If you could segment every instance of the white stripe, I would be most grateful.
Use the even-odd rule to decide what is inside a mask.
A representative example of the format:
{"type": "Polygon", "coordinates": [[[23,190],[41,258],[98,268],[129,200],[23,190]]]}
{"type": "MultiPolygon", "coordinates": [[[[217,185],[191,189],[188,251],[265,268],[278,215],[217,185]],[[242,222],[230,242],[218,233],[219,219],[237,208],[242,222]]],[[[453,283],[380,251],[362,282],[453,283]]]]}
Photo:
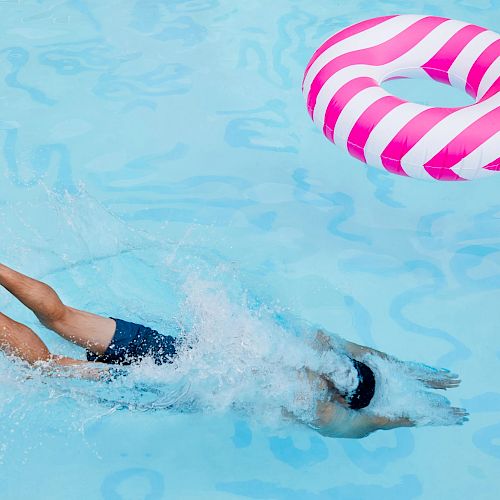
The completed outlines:
{"type": "Polygon", "coordinates": [[[392,78],[396,77],[412,79],[423,79],[432,80],[431,76],[423,69],[420,67],[415,67],[411,68],[397,68],[393,70],[389,73],[383,75],[380,79],[380,84],[392,78]]]}
{"type": "Polygon", "coordinates": [[[448,42],[450,38],[468,24],[458,21],[452,20],[448,20],[437,26],[421,40],[408,51],[399,57],[380,67],[380,82],[385,74],[397,72],[398,69],[415,69],[418,71],[422,65],[430,59],[448,42]]]}
{"type": "Polygon", "coordinates": [[[396,135],[406,124],[418,114],[429,108],[420,104],[408,102],[400,105],[395,108],[382,118],[372,131],[369,136],[365,146],[365,157],[368,164],[384,169],[381,158],[381,154],[396,135]]]}
{"type": "Polygon", "coordinates": [[[407,175],[413,178],[428,180],[437,180],[433,176],[429,174],[425,168],[421,164],[417,165],[408,163],[401,160],[401,168],[405,171],[407,175]]]}
{"type": "Polygon", "coordinates": [[[330,47],[321,54],[311,66],[304,81],[303,94],[307,98],[313,80],[325,65],[340,55],[356,50],[372,47],[389,40],[400,33],[419,20],[430,16],[420,15],[401,15],[387,20],[377,25],[345,39],[330,47]]]}
{"type": "Polygon", "coordinates": [[[489,176],[498,172],[481,168],[497,159],[500,154],[499,146],[500,142],[500,131],[499,131],[455,165],[451,168],[457,174],[466,179],[471,180],[478,178],[489,176]]]}
{"type": "MultiPolygon", "coordinates": [[[[432,57],[450,38],[467,24],[460,21],[448,20],[439,25],[421,40],[413,47],[409,51],[385,65],[374,67],[379,68],[380,76],[377,81],[382,81],[387,73],[397,73],[398,68],[406,69],[408,66],[412,69],[418,70],[420,65],[432,57]]],[[[304,94],[306,94],[306,85],[307,77],[304,86],[304,94]]],[[[427,16],[409,16],[414,17],[422,18],[427,16]]],[[[370,44],[363,48],[374,47],[370,44]]],[[[331,49],[328,49],[316,62],[327,52],[331,49]]],[[[326,65],[331,59],[324,61],[326,65]]],[[[340,43],[330,48],[337,47],[340,43]]],[[[356,46],[351,49],[356,51],[356,46]]],[[[318,72],[323,69],[319,68],[318,72]]],[[[372,67],[368,64],[367,67],[372,67]]],[[[310,82],[308,87],[310,89],[310,82]]],[[[378,42],[384,42],[379,40],[378,42]]]]}
{"type": "Polygon", "coordinates": [[[334,132],[334,141],[336,145],[343,147],[347,150],[347,140],[352,129],[362,113],[372,104],[379,99],[390,94],[380,87],[371,87],[360,92],[349,101],[343,109],[339,116],[334,132]]]}
{"type": "Polygon", "coordinates": [[[333,96],[342,86],[358,77],[371,77],[375,79],[376,75],[376,69],[372,67],[364,65],[358,65],[354,66],[350,66],[336,72],[322,87],[317,97],[316,104],[313,115],[313,120],[321,130],[323,129],[326,110],[333,96]]]}
{"type": "Polygon", "coordinates": [[[404,162],[410,164],[424,164],[432,158],[445,147],[458,135],[466,128],[480,118],[493,109],[500,105],[500,93],[485,101],[463,108],[444,118],[425,134],[403,158],[404,162]]]}
{"type": "Polygon", "coordinates": [[[479,34],[471,40],[457,57],[449,69],[449,79],[452,86],[465,91],[465,87],[468,74],[472,66],[479,56],[485,49],[499,38],[499,35],[489,30],[479,34]]]}
{"type": "Polygon", "coordinates": [[[477,100],[480,100],[488,91],[494,83],[500,76],[500,58],[499,56],[487,70],[484,75],[482,79],[478,89],[477,100]]]}

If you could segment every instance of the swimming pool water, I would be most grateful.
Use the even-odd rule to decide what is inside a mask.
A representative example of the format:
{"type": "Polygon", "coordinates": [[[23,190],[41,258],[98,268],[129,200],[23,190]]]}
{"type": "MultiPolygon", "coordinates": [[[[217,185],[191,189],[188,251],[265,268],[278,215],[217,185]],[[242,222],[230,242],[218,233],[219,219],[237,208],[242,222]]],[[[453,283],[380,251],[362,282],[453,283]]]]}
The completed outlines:
{"type": "MultiPolygon", "coordinates": [[[[182,281],[195,269],[229,294],[271,304],[358,342],[369,344],[405,359],[417,360],[458,371],[464,382],[448,394],[452,401],[469,409],[472,419],[462,427],[433,427],[379,432],[361,441],[326,439],[298,426],[273,427],[237,413],[146,411],[151,393],[77,384],[71,381],[44,382],[20,378],[19,369],[0,358],[0,499],[233,499],[242,498],[310,500],[329,499],[495,499],[500,482],[500,346],[498,334],[500,315],[500,176],[470,183],[428,183],[392,176],[359,163],[326,141],[308,118],[300,89],[303,69],[314,50],[331,33],[363,18],[401,12],[434,14],[464,20],[499,31],[499,0],[425,2],[309,1],[146,0],[138,1],[0,1],[0,109],[1,181],[0,185],[1,261],[50,282],[71,305],[164,328],[177,311],[182,281]],[[136,403],[127,409],[110,401],[114,398],[136,403]]],[[[433,104],[458,105],[469,101],[448,87],[413,81],[395,81],[385,86],[396,93],[433,104]]],[[[0,310],[37,330],[53,351],[82,357],[82,350],[64,343],[42,328],[31,315],[2,291],[0,310]]],[[[213,309],[215,321],[223,313],[213,309]]]]}

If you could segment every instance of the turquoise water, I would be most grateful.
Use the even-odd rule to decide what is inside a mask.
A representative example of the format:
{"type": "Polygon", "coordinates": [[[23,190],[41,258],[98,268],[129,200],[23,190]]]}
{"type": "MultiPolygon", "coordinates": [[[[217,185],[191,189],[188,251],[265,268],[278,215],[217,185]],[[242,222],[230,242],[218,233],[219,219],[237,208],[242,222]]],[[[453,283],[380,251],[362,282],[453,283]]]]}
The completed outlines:
{"type": "MultiPolygon", "coordinates": [[[[500,453],[500,345],[498,338],[500,286],[500,176],[471,183],[429,183],[396,177],[362,165],[326,141],[308,118],[300,90],[303,69],[316,47],[332,32],[364,18],[400,12],[400,2],[276,1],[235,2],[211,0],[71,1],[5,1],[0,3],[1,149],[0,219],[2,224],[0,260],[50,283],[70,305],[170,330],[175,319],[191,322],[185,296],[205,314],[206,333],[238,331],[252,339],[261,334],[264,343],[274,331],[265,318],[255,324],[251,312],[293,314],[358,342],[369,344],[400,357],[451,368],[462,376],[462,386],[448,393],[452,402],[470,410],[471,420],[462,427],[428,427],[376,433],[361,441],[325,439],[305,428],[277,423],[267,406],[277,401],[259,385],[246,384],[243,403],[254,403],[260,415],[231,410],[234,393],[221,359],[237,374],[238,346],[216,344],[207,362],[210,378],[221,383],[204,399],[204,411],[178,413],[167,408],[189,389],[189,381],[170,386],[148,366],[115,386],[66,380],[41,380],[0,358],[0,498],[5,499],[239,499],[496,499],[500,453]]],[[[498,0],[413,2],[405,12],[436,14],[476,23],[499,32],[498,0]]],[[[395,93],[431,104],[455,105],[470,102],[450,88],[427,82],[395,81],[385,85],[395,93]]],[[[5,293],[0,294],[0,310],[38,331],[53,351],[81,357],[83,352],[52,335],[5,293]]]]}

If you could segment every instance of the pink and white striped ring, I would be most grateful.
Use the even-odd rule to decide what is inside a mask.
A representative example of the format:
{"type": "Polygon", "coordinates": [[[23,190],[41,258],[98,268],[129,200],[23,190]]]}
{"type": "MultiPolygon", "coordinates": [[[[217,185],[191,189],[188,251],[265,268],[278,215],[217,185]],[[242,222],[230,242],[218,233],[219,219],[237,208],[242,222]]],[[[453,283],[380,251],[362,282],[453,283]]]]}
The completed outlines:
{"type": "Polygon", "coordinates": [[[469,180],[485,176],[500,170],[500,35],[480,26],[436,16],[408,15],[395,15],[369,19],[350,26],[333,35],[315,52],[306,68],[303,83],[303,91],[310,116],[329,140],[346,149],[355,158],[393,173],[418,178],[444,180],[469,180]],[[380,87],[381,82],[391,79],[408,77],[429,78],[462,89],[476,100],[473,104],[457,108],[431,107],[406,101],[390,94],[380,87]]]}

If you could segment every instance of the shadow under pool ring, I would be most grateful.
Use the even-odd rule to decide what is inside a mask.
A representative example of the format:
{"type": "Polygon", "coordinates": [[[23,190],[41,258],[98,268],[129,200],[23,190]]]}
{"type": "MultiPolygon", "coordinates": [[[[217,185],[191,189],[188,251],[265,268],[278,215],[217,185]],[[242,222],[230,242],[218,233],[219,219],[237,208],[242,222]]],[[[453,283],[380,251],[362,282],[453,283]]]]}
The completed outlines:
{"type": "Polygon", "coordinates": [[[441,17],[417,15],[395,15],[369,19],[343,29],[325,41],[312,57],[305,71],[303,89],[309,114],[328,139],[347,150],[354,158],[396,174],[425,179],[448,180],[470,180],[492,174],[500,170],[500,35],[477,25],[441,17]],[[432,107],[406,101],[390,94],[379,85],[390,79],[415,77],[432,79],[465,91],[476,100],[472,105],[454,108],[432,107]]]}

